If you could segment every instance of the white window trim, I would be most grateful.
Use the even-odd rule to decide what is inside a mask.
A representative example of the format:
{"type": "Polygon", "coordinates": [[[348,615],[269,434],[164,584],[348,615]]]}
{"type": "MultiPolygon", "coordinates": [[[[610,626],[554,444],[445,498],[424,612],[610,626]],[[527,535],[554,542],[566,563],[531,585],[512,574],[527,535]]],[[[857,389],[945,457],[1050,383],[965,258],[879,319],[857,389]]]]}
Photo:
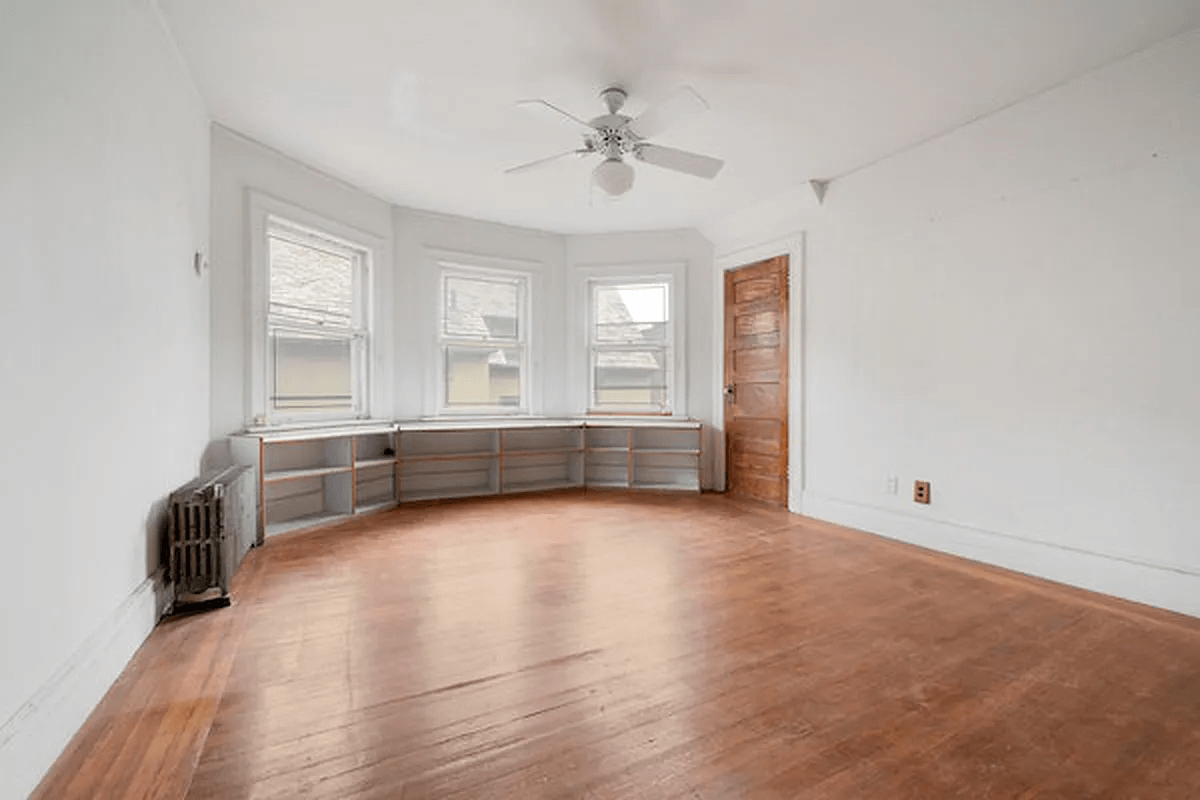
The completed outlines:
{"type": "Polygon", "coordinates": [[[250,232],[249,350],[247,362],[248,407],[245,414],[247,427],[275,426],[369,419],[372,407],[372,392],[375,376],[377,333],[375,301],[377,272],[384,251],[384,239],[261,193],[249,191],[250,232]],[[268,312],[269,308],[269,231],[273,222],[362,255],[358,305],[362,318],[360,324],[366,335],[366,343],[360,354],[356,374],[357,384],[354,408],[348,412],[307,412],[273,413],[269,410],[271,355],[269,344],[268,312]]]}
{"type": "Polygon", "coordinates": [[[572,383],[575,388],[575,406],[579,414],[598,416],[628,414],[639,415],[649,413],[659,415],[646,409],[592,408],[593,386],[591,338],[592,334],[592,286],[596,284],[631,284],[657,282],[667,282],[669,286],[670,339],[672,364],[668,376],[668,398],[670,413],[660,415],[664,418],[684,418],[688,417],[686,358],[687,302],[686,261],[579,265],[572,270],[574,309],[572,318],[579,321],[573,326],[574,356],[570,358],[572,383]]]}
{"type": "Polygon", "coordinates": [[[592,278],[587,281],[587,366],[588,380],[587,413],[600,415],[639,414],[670,416],[674,414],[676,377],[674,369],[676,300],[673,277],[668,274],[642,275],[635,278],[592,278]],[[612,405],[598,406],[594,404],[596,393],[594,356],[598,349],[609,350],[634,349],[599,345],[593,339],[597,322],[595,301],[597,289],[604,287],[641,285],[648,286],[667,286],[667,322],[665,343],[652,349],[664,349],[669,360],[665,378],[666,384],[666,411],[653,409],[645,405],[612,405]]]}
{"type": "Polygon", "coordinates": [[[532,298],[535,277],[531,272],[503,267],[485,266],[449,259],[437,261],[437,323],[435,340],[437,397],[436,414],[440,417],[457,417],[528,416],[532,413],[533,361],[533,339],[532,298]],[[445,347],[456,344],[479,346],[479,340],[454,338],[445,335],[445,285],[448,277],[460,277],[468,279],[491,279],[518,283],[521,288],[519,299],[518,338],[515,344],[521,352],[520,379],[521,402],[519,406],[503,406],[487,404],[449,406],[448,401],[445,347]]]}

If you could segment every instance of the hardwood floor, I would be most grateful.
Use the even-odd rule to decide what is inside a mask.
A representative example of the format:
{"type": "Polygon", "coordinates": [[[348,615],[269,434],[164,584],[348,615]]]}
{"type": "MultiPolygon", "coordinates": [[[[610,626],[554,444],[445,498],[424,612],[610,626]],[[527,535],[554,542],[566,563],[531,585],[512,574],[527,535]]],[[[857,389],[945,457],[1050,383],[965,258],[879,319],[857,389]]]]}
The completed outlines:
{"type": "Polygon", "coordinates": [[[566,493],[502,498],[402,509],[325,530],[277,538],[251,554],[238,578],[233,608],[167,621],[156,630],[36,792],[37,798],[407,798],[664,798],[722,800],[749,798],[1191,798],[1200,794],[1200,622],[946,557],[823,523],[718,497],[566,493]]]}

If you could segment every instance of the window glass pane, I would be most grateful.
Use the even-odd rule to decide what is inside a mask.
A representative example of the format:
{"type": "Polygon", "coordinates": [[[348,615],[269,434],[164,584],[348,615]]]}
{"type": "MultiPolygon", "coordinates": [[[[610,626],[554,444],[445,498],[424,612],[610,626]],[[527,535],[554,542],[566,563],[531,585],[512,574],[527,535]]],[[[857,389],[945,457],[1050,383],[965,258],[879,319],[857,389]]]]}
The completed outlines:
{"type": "Polygon", "coordinates": [[[594,354],[593,365],[594,405],[646,406],[656,408],[665,408],[667,403],[667,359],[665,350],[620,350],[616,351],[599,351],[594,354]]]}
{"type": "Polygon", "coordinates": [[[318,325],[348,329],[353,321],[353,285],[354,261],[350,258],[275,236],[269,236],[269,314],[275,324],[318,325]]]}
{"type": "Polygon", "coordinates": [[[496,406],[521,407],[521,349],[514,347],[499,348],[493,347],[449,346],[445,348],[446,401],[448,406],[496,406]]]}
{"type": "Polygon", "coordinates": [[[445,279],[443,304],[444,334],[451,337],[514,341],[518,340],[519,290],[516,283],[447,275],[445,279]]]}
{"type": "Polygon", "coordinates": [[[595,288],[594,301],[595,341],[599,343],[653,344],[666,342],[668,318],[668,288],[664,283],[626,286],[599,286],[595,288]]]}
{"type": "Polygon", "coordinates": [[[271,338],[274,351],[275,374],[272,404],[276,409],[301,410],[349,410],[353,408],[352,385],[352,362],[353,340],[348,338],[325,338],[275,331],[271,338]]]}

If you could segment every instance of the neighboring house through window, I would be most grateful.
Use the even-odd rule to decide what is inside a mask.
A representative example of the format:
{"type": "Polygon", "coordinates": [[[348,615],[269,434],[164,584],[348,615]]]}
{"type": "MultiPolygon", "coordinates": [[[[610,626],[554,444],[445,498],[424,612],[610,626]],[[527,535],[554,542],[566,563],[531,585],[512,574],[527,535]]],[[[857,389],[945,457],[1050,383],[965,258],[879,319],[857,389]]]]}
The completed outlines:
{"type": "Polygon", "coordinates": [[[528,411],[527,372],[529,342],[527,304],[529,285],[528,276],[515,272],[447,267],[442,272],[440,344],[442,365],[442,409],[449,412],[522,413],[528,411]]]}
{"type": "Polygon", "coordinates": [[[673,405],[673,373],[672,282],[668,277],[643,280],[591,281],[589,296],[590,410],[596,412],[630,412],[671,414],[673,405]]]}
{"type": "Polygon", "coordinates": [[[266,292],[266,345],[263,353],[265,416],[268,423],[318,419],[366,417],[370,336],[368,296],[369,249],[271,214],[265,220],[266,292]]]}

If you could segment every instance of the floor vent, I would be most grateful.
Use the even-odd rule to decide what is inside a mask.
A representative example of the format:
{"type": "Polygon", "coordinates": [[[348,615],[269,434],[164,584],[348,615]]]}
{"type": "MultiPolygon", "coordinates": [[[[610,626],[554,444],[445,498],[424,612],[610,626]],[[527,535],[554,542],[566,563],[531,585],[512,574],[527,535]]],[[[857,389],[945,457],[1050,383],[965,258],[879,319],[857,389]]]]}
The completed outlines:
{"type": "Polygon", "coordinates": [[[170,496],[168,514],[166,579],[169,585],[167,614],[205,607],[229,605],[232,578],[246,553],[255,543],[255,484],[251,468],[239,466],[194,479],[177,490],[170,496]]]}

